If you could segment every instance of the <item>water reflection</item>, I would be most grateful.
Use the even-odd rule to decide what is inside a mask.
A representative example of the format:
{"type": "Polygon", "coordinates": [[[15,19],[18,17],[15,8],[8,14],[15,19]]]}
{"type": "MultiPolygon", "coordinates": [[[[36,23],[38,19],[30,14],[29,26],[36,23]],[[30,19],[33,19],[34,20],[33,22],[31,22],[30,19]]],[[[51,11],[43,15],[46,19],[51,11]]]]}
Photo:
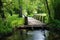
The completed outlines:
{"type": "MultiPolygon", "coordinates": [[[[26,36],[26,32],[22,30],[23,31],[19,30],[21,31],[16,31],[12,36],[7,38],[7,40],[46,40],[46,39],[48,36],[49,32],[46,30],[38,30],[28,31],[26,36]],[[21,32],[22,32],[22,33],[21,34],[21,32]]],[[[4,38],[4,40],[5,40],[5,39],[4,38]]]]}
{"type": "Polygon", "coordinates": [[[46,30],[33,30],[35,31],[31,31],[26,34],[30,35],[32,36],[27,39],[28,40],[46,40],[46,36],[48,35],[45,35],[49,32],[46,30]]]}

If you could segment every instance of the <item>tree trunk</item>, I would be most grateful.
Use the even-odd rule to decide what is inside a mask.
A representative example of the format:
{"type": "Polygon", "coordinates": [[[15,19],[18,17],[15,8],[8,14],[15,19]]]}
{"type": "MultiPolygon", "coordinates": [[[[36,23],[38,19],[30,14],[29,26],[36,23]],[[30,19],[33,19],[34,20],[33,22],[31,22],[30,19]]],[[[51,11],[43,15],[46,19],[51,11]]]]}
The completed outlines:
{"type": "Polygon", "coordinates": [[[3,6],[2,1],[0,0],[0,14],[2,18],[5,18],[4,11],[2,10],[3,6]]]}
{"type": "Polygon", "coordinates": [[[19,17],[22,17],[22,0],[18,0],[19,4],[19,9],[20,7],[19,12],[19,17]]]}
{"type": "Polygon", "coordinates": [[[49,21],[53,20],[52,19],[50,15],[50,11],[49,7],[48,2],[49,1],[45,0],[46,2],[46,6],[48,11],[49,17],[49,21]]]}
{"type": "Polygon", "coordinates": [[[19,17],[22,17],[22,6],[20,6],[19,13],[19,17]]]}

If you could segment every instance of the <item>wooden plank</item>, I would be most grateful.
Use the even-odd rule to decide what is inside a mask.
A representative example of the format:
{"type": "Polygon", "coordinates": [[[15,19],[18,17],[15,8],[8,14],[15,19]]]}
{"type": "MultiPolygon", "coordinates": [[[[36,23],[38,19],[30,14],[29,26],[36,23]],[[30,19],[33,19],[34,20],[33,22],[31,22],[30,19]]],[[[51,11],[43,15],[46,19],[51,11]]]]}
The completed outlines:
{"type": "Polygon", "coordinates": [[[30,25],[36,27],[43,27],[45,24],[31,17],[28,17],[28,25],[30,25]]]}
{"type": "Polygon", "coordinates": [[[26,29],[30,30],[35,29],[48,29],[46,24],[39,21],[31,17],[28,17],[28,25],[24,25],[18,28],[19,29],[26,29]]]}

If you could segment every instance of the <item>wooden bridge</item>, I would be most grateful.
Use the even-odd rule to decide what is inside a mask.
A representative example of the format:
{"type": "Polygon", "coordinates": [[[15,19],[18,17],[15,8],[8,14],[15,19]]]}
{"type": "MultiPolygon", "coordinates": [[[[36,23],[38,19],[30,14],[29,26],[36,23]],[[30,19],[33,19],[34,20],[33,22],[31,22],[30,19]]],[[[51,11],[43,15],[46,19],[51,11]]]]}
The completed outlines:
{"type": "Polygon", "coordinates": [[[60,28],[56,27],[58,28],[52,27],[48,27],[48,25],[44,23],[46,22],[43,20],[48,20],[44,18],[48,15],[46,14],[40,13],[42,14],[35,14],[32,19],[32,17],[25,17],[25,21],[24,25],[18,28],[18,29],[22,29],[31,30],[36,29],[34,30],[38,29],[36,30],[40,29],[47,30],[55,30],[60,31],[60,28]]]}
{"type": "Polygon", "coordinates": [[[46,24],[41,22],[42,21],[39,21],[31,17],[26,17],[25,20],[25,25],[22,26],[17,29],[22,29],[33,30],[34,29],[35,30],[41,29],[45,30],[43,29],[48,29],[46,24]]]}
{"type": "Polygon", "coordinates": [[[26,18],[28,17],[24,18],[28,20],[25,20],[25,25],[22,26],[18,28],[21,32],[22,34],[22,30],[26,29],[24,30],[26,30],[26,34],[29,30],[41,30],[39,29],[51,31],[58,33],[60,30],[60,28],[56,27],[58,28],[50,27],[49,27],[44,23],[35,19],[31,17],[26,18]],[[28,22],[27,23],[27,21],[28,21],[28,22]]]}

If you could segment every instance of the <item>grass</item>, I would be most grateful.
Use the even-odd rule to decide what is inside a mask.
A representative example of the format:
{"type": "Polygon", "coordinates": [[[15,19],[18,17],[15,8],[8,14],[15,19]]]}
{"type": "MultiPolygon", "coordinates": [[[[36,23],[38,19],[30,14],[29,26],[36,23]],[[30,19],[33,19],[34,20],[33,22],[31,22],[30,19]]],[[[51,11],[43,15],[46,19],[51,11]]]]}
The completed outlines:
{"type": "Polygon", "coordinates": [[[0,34],[1,32],[0,36],[1,34],[4,35],[13,31],[13,28],[18,27],[19,27],[24,24],[24,19],[23,18],[19,18],[18,15],[14,15],[10,16],[11,15],[7,16],[5,20],[2,20],[0,17],[0,34]]]}
{"type": "Polygon", "coordinates": [[[13,27],[18,26],[16,27],[23,25],[24,23],[24,19],[23,18],[19,18],[18,15],[14,15],[16,14],[13,15],[6,18],[7,21],[10,22],[10,23],[13,27]]]}

